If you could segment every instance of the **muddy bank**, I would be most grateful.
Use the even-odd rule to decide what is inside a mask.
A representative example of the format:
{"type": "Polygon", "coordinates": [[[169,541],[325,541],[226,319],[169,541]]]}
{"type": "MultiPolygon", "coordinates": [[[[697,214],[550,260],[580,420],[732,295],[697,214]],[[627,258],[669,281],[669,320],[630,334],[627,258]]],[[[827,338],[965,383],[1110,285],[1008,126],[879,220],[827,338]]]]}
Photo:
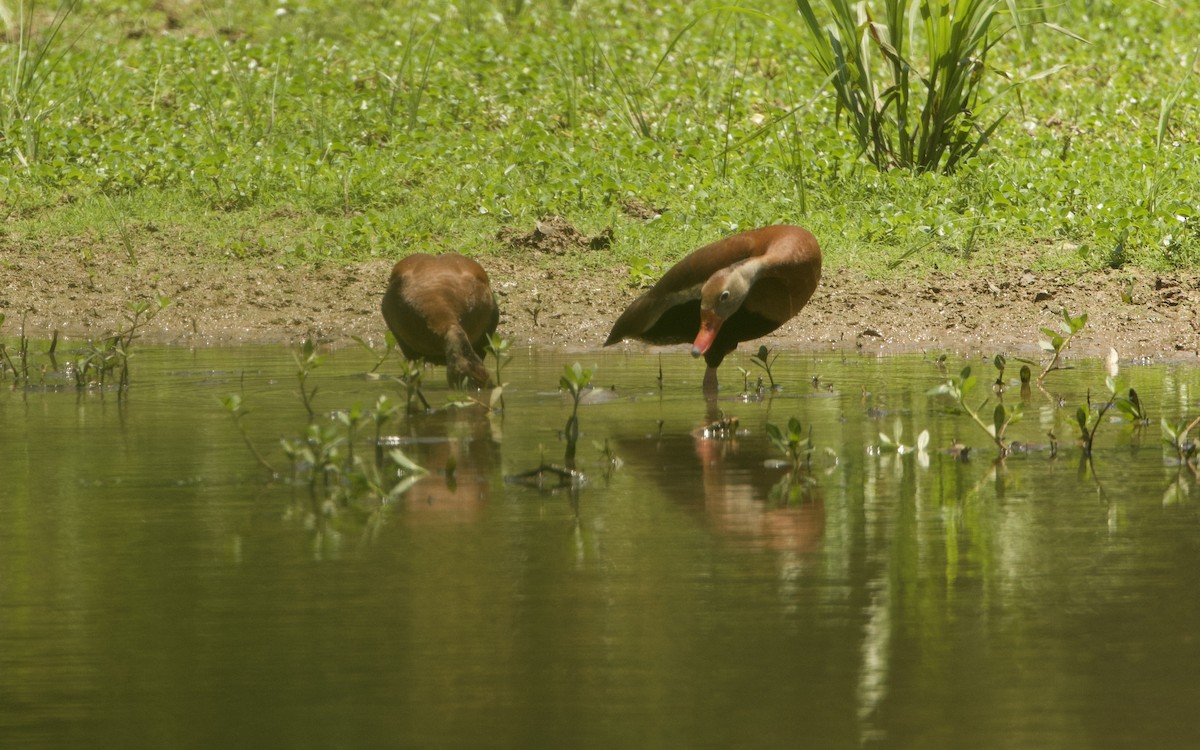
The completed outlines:
{"type": "MultiPolygon", "coordinates": [[[[923,279],[872,280],[857,272],[827,267],[820,289],[803,313],[765,342],[786,350],[858,350],[881,354],[921,351],[964,353],[1036,353],[1040,326],[1053,326],[1062,307],[1090,314],[1088,326],[1071,348],[1074,356],[1102,355],[1114,346],[1123,359],[1196,360],[1200,354],[1200,274],[1158,274],[1136,271],[1043,274],[1016,265],[976,277],[932,273],[923,279]]],[[[0,263],[0,311],[8,315],[0,334],[15,337],[23,321],[29,336],[47,339],[55,329],[68,338],[95,337],[115,329],[130,301],[162,293],[175,302],[146,329],[144,341],[194,346],[245,343],[295,344],[309,337],[334,345],[350,343],[353,335],[379,345],[386,329],[377,308],[392,263],[385,260],[299,269],[262,261],[209,262],[164,244],[139,249],[135,266],[120,249],[95,249],[85,264],[75,248],[39,248],[35,253],[8,246],[0,263]]],[[[554,245],[539,246],[535,233],[507,238],[506,255],[483,260],[502,305],[500,332],[518,344],[582,351],[600,348],[613,320],[638,291],[630,287],[625,266],[577,277],[553,271],[554,245]]],[[[605,252],[604,240],[566,235],[562,239],[590,252],[605,252]]]]}

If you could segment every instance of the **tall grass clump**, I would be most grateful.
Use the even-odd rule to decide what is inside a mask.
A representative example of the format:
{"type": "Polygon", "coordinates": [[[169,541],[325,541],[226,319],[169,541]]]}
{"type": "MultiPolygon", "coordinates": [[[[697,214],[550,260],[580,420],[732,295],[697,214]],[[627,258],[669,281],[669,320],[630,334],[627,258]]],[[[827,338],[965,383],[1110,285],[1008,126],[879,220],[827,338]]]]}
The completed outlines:
{"type": "Polygon", "coordinates": [[[0,0],[0,42],[6,36],[13,37],[15,44],[0,44],[0,74],[4,75],[0,87],[0,136],[11,145],[19,162],[24,166],[37,159],[41,121],[57,106],[49,103],[39,110],[39,93],[61,61],[65,51],[74,45],[74,40],[62,41],[64,22],[77,10],[81,0],[61,0],[44,28],[35,26],[35,19],[40,12],[36,0],[0,0]]]}
{"type": "Polygon", "coordinates": [[[844,115],[867,159],[880,170],[899,168],[950,173],[966,158],[976,154],[1003,120],[1003,113],[988,122],[979,115],[989,102],[982,96],[987,54],[1004,33],[994,30],[1000,3],[993,0],[884,0],[882,17],[872,12],[872,3],[843,0],[796,0],[804,26],[804,44],[817,66],[833,85],[839,117],[844,115]]]}

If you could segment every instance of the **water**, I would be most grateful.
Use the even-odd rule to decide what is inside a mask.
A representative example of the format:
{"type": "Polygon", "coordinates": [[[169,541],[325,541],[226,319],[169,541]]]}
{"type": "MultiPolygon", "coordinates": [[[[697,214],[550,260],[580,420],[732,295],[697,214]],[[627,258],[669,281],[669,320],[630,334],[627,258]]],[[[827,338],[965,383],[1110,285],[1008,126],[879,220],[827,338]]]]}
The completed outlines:
{"type": "MultiPolygon", "coordinates": [[[[288,465],[277,442],[306,428],[291,352],[280,348],[141,349],[133,361],[128,398],[62,387],[0,392],[0,746],[9,747],[948,747],[1184,747],[1199,742],[1200,534],[1196,480],[1169,461],[1156,420],[1200,414],[1200,371],[1168,366],[1124,368],[1156,422],[1139,432],[1105,419],[1097,432],[1094,468],[1083,465],[1072,437],[1075,406],[1106,391],[1099,364],[1050,375],[1050,397],[1035,392],[1010,434],[1024,442],[1061,444],[996,466],[984,432],[925,392],[946,377],[931,361],[784,354],[773,367],[785,390],[763,401],[726,398],[709,408],[699,393],[703,366],[682,353],[658,355],[519,353],[507,368],[504,416],[465,406],[388,425],[405,452],[432,471],[392,503],[338,502],[331,517],[289,473],[274,482],[253,457],[220,400],[241,392],[248,436],[278,470],[288,465]],[[594,367],[596,389],[581,407],[577,464],[587,483],[551,491],[504,480],[543,463],[563,464],[562,430],[571,404],[556,388],[564,363],[594,367]],[[787,492],[763,426],[798,417],[816,445],[808,484],[787,492]],[[875,454],[880,430],[893,434],[899,419],[906,444],[929,429],[929,454],[875,454]],[[703,440],[696,431],[722,415],[739,419],[736,439],[703,440]],[[965,462],[943,451],[957,438],[974,448],[965,462]],[[622,464],[614,470],[601,449],[605,442],[622,464]],[[452,487],[444,470],[451,454],[456,462],[452,487]]],[[[364,351],[333,351],[310,378],[321,415],[398,392],[392,384],[363,377],[373,364],[364,351]]],[[[435,406],[448,401],[440,370],[432,370],[424,390],[435,406]]],[[[723,367],[724,394],[740,392],[739,354],[723,367]]],[[[370,453],[366,428],[357,450],[370,453]]],[[[974,368],[990,381],[990,362],[974,368]]]]}

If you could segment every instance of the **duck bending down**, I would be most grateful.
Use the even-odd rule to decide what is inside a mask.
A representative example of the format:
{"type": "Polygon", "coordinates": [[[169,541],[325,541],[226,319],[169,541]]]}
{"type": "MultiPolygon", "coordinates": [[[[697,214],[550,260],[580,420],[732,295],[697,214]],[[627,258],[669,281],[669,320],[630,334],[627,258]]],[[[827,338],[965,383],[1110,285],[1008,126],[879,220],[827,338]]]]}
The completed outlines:
{"type": "Polygon", "coordinates": [[[773,332],[799,313],[817,288],[821,274],[821,254],[817,240],[808,230],[796,226],[776,225],[736,234],[695,250],[670,268],[653,287],[632,302],[615,322],[604,346],[630,338],[658,345],[692,342],[692,356],[704,356],[707,367],[702,386],[706,394],[715,394],[717,387],[717,367],[739,342],[753,340],[773,332]]]}
{"type": "Polygon", "coordinates": [[[404,356],[410,359],[420,358],[447,367],[447,379],[452,387],[458,387],[465,381],[478,388],[491,387],[492,380],[482,360],[489,336],[495,332],[500,314],[486,271],[475,261],[454,253],[435,256],[418,252],[395,264],[382,303],[382,313],[404,356]]]}

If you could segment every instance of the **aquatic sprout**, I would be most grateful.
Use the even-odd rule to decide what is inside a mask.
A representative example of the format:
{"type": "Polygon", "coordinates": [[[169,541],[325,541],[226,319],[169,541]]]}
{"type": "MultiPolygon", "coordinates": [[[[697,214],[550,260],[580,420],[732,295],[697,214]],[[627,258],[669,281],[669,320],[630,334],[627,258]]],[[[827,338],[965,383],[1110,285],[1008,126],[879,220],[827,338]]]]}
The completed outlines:
{"type": "Polygon", "coordinates": [[[378,398],[371,416],[375,427],[375,437],[374,442],[376,450],[376,465],[381,466],[383,462],[382,428],[399,410],[399,405],[394,403],[385,395],[381,394],[378,398]]]}
{"type": "Polygon", "coordinates": [[[992,387],[993,391],[998,395],[1002,395],[1006,388],[1006,384],[1004,376],[1007,360],[1006,356],[1002,353],[998,353],[994,356],[993,363],[997,370],[997,375],[992,387]]]}
{"type": "Polygon", "coordinates": [[[767,435],[771,443],[783,454],[789,463],[792,472],[796,472],[803,468],[810,468],[813,449],[811,441],[811,424],[809,430],[809,436],[805,436],[799,419],[793,416],[789,418],[786,433],[776,425],[768,422],[765,427],[767,435]]]}
{"type": "Polygon", "coordinates": [[[769,497],[774,500],[789,504],[800,499],[816,482],[810,474],[812,453],[814,449],[811,424],[806,437],[799,419],[793,416],[789,418],[786,432],[775,424],[768,422],[765,427],[768,438],[772,445],[784,455],[784,461],[788,466],[788,470],[784,475],[769,491],[769,497]]]}
{"type": "Polygon", "coordinates": [[[903,424],[898,416],[894,423],[894,434],[890,436],[882,431],[879,432],[880,443],[879,452],[894,452],[900,455],[906,455],[914,452],[918,454],[918,459],[923,467],[927,467],[929,462],[927,450],[930,439],[929,430],[922,430],[918,435],[915,445],[906,445],[902,442],[903,436],[903,424]]]}
{"type": "Polygon", "coordinates": [[[1114,401],[1114,405],[1125,418],[1136,427],[1146,426],[1151,421],[1137,394],[1136,390],[1131,387],[1128,391],[1128,395],[1124,397],[1119,397],[1114,401]]]}
{"type": "Polygon", "coordinates": [[[504,408],[503,390],[505,385],[502,379],[502,369],[504,364],[511,360],[511,355],[507,354],[511,346],[511,341],[495,333],[488,335],[486,346],[487,351],[495,357],[495,379],[496,387],[493,391],[488,407],[492,409],[499,408],[502,412],[504,408]]]}
{"type": "Polygon", "coordinates": [[[587,477],[581,472],[572,468],[563,468],[542,462],[539,466],[533,469],[504,477],[506,482],[531,486],[541,490],[568,487],[575,490],[587,482],[587,477]],[[554,484],[547,484],[547,476],[555,480],[554,484]]]}
{"type": "Polygon", "coordinates": [[[299,394],[307,412],[310,421],[316,416],[311,402],[319,389],[314,385],[310,390],[307,386],[307,380],[312,371],[321,365],[322,358],[317,354],[316,347],[311,339],[304,339],[300,355],[294,355],[294,359],[297,365],[297,376],[299,387],[299,394]]]}
{"type": "Polygon", "coordinates": [[[337,475],[340,470],[341,445],[345,441],[334,425],[321,425],[310,423],[302,436],[295,438],[281,438],[280,443],[285,454],[293,464],[293,471],[296,479],[306,478],[311,495],[315,496],[317,479],[324,479],[324,489],[329,489],[331,477],[337,475]]]}
{"type": "Polygon", "coordinates": [[[280,444],[285,454],[292,463],[294,479],[307,484],[314,502],[321,498],[347,505],[372,499],[382,501],[394,498],[408,489],[426,470],[396,447],[383,455],[396,469],[396,483],[385,481],[378,465],[366,463],[354,455],[353,445],[357,434],[357,428],[368,416],[358,406],[338,413],[336,422],[324,424],[310,423],[300,437],[282,438],[280,444]],[[318,494],[318,479],[322,491],[318,494]]]}
{"type": "Polygon", "coordinates": [[[361,337],[353,334],[350,338],[357,343],[370,353],[377,360],[369,372],[374,373],[397,347],[397,340],[390,330],[385,333],[384,349],[382,354],[378,353],[372,346],[361,337]]]}
{"type": "Polygon", "coordinates": [[[542,302],[539,293],[535,290],[533,293],[533,302],[531,306],[525,308],[525,311],[529,313],[532,319],[532,324],[535,329],[539,326],[538,318],[542,309],[542,302]]]}
{"type": "Polygon", "coordinates": [[[1096,431],[1108,410],[1115,406],[1122,414],[1142,415],[1133,417],[1132,421],[1145,418],[1137,392],[1130,388],[1128,397],[1121,396],[1115,377],[1109,376],[1104,379],[1104,384],[1109,390],[1109,399],[1094,410],[1092,406],[1092,390],[1087,390],[1087,406],[1081,406],[1075,410],[1075,424],[1079,426],[1079,442],[1084,448],[1084,454],[1090,459],[1092,455],[1092,444],[1096,438],[1096,431]]]}
{"type": "Polygon", "coordinates": [[[243,404],[242,397],[238,394],[231,394],[222,401],[225,409],[229,412],[245,443],[260,464],[266,468],[273,476],[277,474],[276,470],[252,442],[242,420],[248,413],[243,404]]]}
{"type": "Polygon", "coordinates": [[[1086,325],[1088,318],[1087,313],[1083,313],[1078,316],[1071,316],[1064,306],[1060,314],[1062,320],[1059,325],[1061,333],[1047,327],[1043,327],[1039,330],[1049,338],[1039,341],[1040,347],[1051,355],[1050,359],[1045,363],[1038,377],[1039,386],[1049,372],[1059,369],[1063,369],[1060,363],[1062,355],[1069,346],[1072,340],[1086,325]]]}
{"type": "Polygon", "coordinates": [[[927,392],[929,396],[950,395],[961,409],[969,415],[976,424],[988,434],[996,445],[1002,458],[1008,455],[1010,446],[1005,437],[1008,428],[1022,417],[1020,406],[1007,407],[1000,401],[993,410],[991,424],[980,417],[980,412],[987,405],[987,398],[976,408],[972,408],[966,401],[977,382],[975,377],[971,372],[971,367],[963,367],[958,378],[952,378],[927,392]]]}
{"type": "Polygon", "coordinates": [[[577,362],[572,365],[564,366],[564,371],[560,379],[560,388],[567,391],[571,396],[573,401],[572,412],[566,424],[564,434],[567,441],[566,459],[569,467],[574,460],[576,443],[579,433],[577,413],[580,401],[593,376],[593,370],[584,368],[577,362]]]}
{"type": "Polygon", "coordinates": [[[604,475],[606,480],[611,477],[612,472],[620,469],[623,465],[623,461],[615,452],[611,446],[608,438],[604,439],[603,443],[593,442],[593,446],[599,451],[604,469],[604,475]]]}
{"type": "Polygon", "coordinates": [[[1032,372],[1030,367],[1025,363],[1020,370],[1021,394],[1022,400],[1028,400],[1031,396],[1031,390],[1032,372]]]}
{"type": "MultiPolygon", "coordinates": [[[[718,419],[704,426],[699,433],[702,438],[710,440],[732,440],[737,437],[740,419],[736,416],[728,416],[722,411],[718,419]]],[[[662,427],[661,420],[659,426],[660,434],[662,427]]]]}
{"type": "Polygon", "coordinates": [[[771,390],[776,390],[777,387],[772,374],[772,366],[778,357],[778,352],[772,353],[766,345],[761,345],[756,354],[751,356],[751,362],[765,371],[768,379],[771,390]]]}
{"type": "Polygon", "coordinates": [[[415,402],[420,401],[421,409],[428,411],[430,406],[421,390],[421,385],[423,368],[421,360],[410,360],[401,358],[401,374],[394,379],[403,387],[405,396],[405,410],[409,415],[420,410],[415,406],[415,402]]]}
{"type": "Polygon", "coordinates": [[[743,385],[742,392],[746,393],[750,390],[749,379],[751,374],[752,374],[750,370],[738,366],[737,369],[743,378],[743,385]]]}
{"type": "MultiPolygon", "coordinates": [[[[22,322],[18,345],[16,350],[18,365],[14,363],[4,343],[0,341],[0,378],[2,378],[6,369],[11,371],[14,376],[14,385],[21,384],[28,385],[29,381],[28,370],[28,351],[29,341],[25,334],[24,318],[22,322]]],[[[0,326],[2,326],[6,316],[0,313],[0,326]]]]}
{"type": "Polygon", "coordinates": [[[1186,423],[1182,422],[1175,424],[1169,423],[1165,417],[1161,419],[1161,427],[1164,437],[1164,442],[1172,447],[1177,453],[1181,462],[1191,467],[1197,456],[1197,443],[1188,437],[1190,431],[1200,423],[1200,415],[1190,421],[1186,423]]]}
{"type": "Polygon", "coordinates": [[[75,360],[73,371],[77,389],[81,390],[94,384],[104,387],[108,378],[114,375],[118,378],[117,386],[121,395],[129,384],[129,361],[132,356],[133,341],[138,337],[138,330],[147,324],[173,303],[168,297],[159,295],[152,302],[144,300],[130,303],[124,318],[116,333],[98,341],[89,341],[80,357],[75,360]]]}
{"type": "Polygon", "coordinates": [[[357,431],[359,427],[368,417],[359,403],[355,403],[350,409],[337,411],[335,415],[337,421],[346,427],[346,441],[347,448],[346,471],[349,472],[354,466],[354,444],[357,431]]]}
{"type": "Polygon", "coordinates": [[[502,385],[502,366],[511,360],[511,356],[507,353],[511,346],[511,341],[495,333],[487,335],[486,350],[494,356],[496,364],[495,367],[495,380],[498,386],[502,385]]]}

